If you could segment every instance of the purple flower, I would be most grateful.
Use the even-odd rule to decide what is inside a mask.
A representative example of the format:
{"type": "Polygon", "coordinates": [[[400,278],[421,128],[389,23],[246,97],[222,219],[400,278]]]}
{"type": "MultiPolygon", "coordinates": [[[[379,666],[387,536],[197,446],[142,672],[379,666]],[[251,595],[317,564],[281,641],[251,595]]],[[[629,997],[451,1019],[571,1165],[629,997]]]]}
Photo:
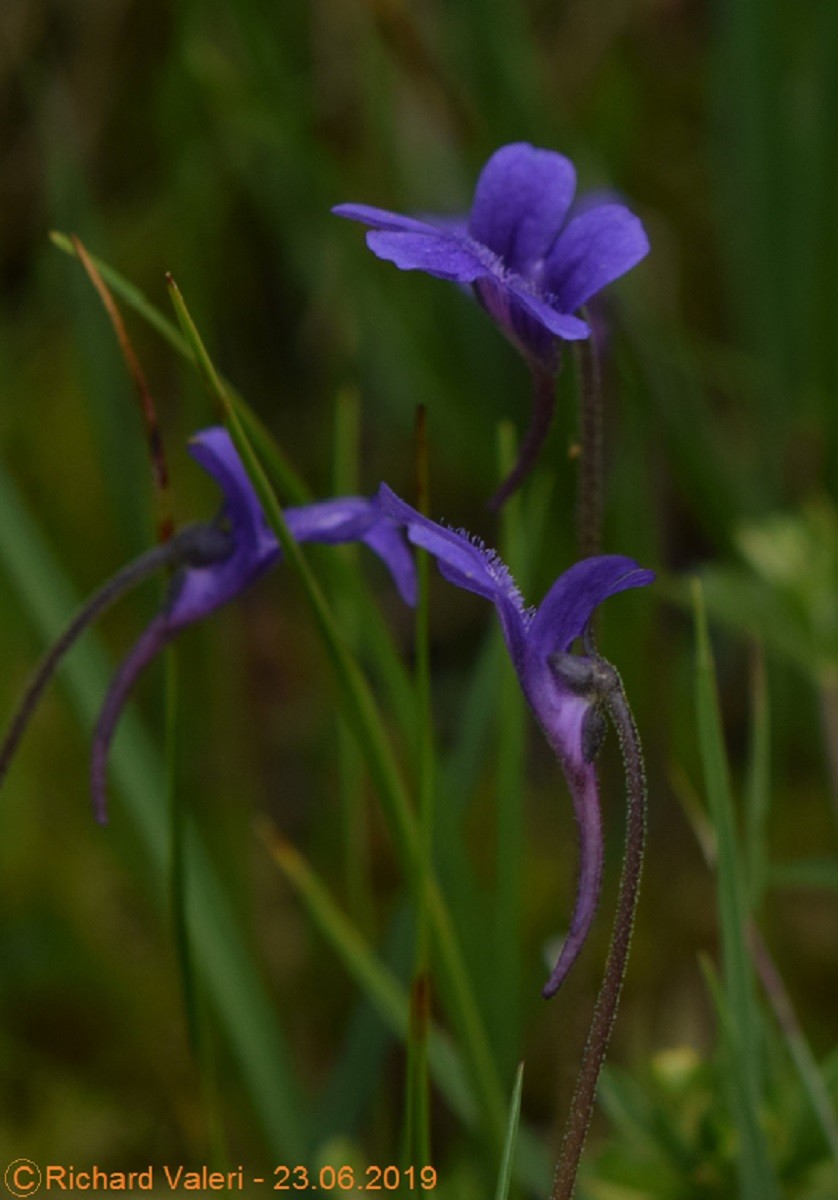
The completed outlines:
{"type": "Polygon", "coordinates": [[[376,256],[393,262],[402,269],[418,269],[444,279],[472,285],[481,302],[526,358],[555,371],[555,339],[574,340],[589,337],[589,325],[573,314],[598,291],[633,267],[648,252],[649,244],[641,222],[622,204],[611,202],[578,205],[583,211],[572,212],[576,181],[574,165],[563,155],[516,142],[501,148],[490,157],[478,180],[470,213],[463,219],[416,219],[365,205],[343,203],[332,212],[373,227],[366,240],[376,256]]]}
{"type": "MultiPolygon", "coordinates": [[[[201,466],[217,481],[225,497],[217,526],[197,526],[185,531],[184,565],[174,577],[167,601],[121,664],[109,688],[94,732],[91,766],[91,781],[95,812],[102,822],[106,816],[106,774],[108,750],[123,708],[142,671],[183,628],[206,617],[239,595],[246,587],[282,557],[280,546],[267,524],[258,499],[227,431],[217,426],[195,436],[189,450],[201,466]]],[[[397,524],[371,499],[348,497],[285,509],[288,528],[297,541],[332,544],[359,541],[370,547],[387,566],[402,597],[408,604],[415,604],[416,586],[413,557],[397,524]]]]}
{"type": "MultiPolygon", "coordinates": [[[[596,706],[572,684],[568,653],[573,642],[584,634],[596,608],[606,598],[624,590],[649,584],[655,575],[627,557],[613,555],[590,558],[577,563],[557,579],[538,608],[528,610],[511,575],[497,554],[462,533],[439,525],[418,513],[383,484],[376,498],[383,513],[404,526],[409,540],[435,557],[442,575],[451,583],[491,600],[496,607],[506,643],[524,694],[549,743],[560,762],[572,794],[580,841],[580,864],[576,898],[569,933],[543,994],[550,997],[557,991],[577,957],[590,929],[599,896],[603,858],[602,832],[597,780],[593,762],[604,733],[603,717],[596,706]]],[[[584,676],[586,659],[572,658],[584,676]]]]}
{"type": "Polygon", "coordinates": [[[574,166],[564,155],[516,142],[501,148],[490,157],[478,180],[470,213],[464,218],[413,218],[361,204],[339,204],[332,212],[372,227],[366,243],[378,257],[394,262],[401,269],[416,270],[472,287],[479,302],[527,361],[536,383],[536,409],[519,466],[503,491],[494,501],[497,506],[523,478],[548,430],[554,402],[552,380],[559,366],[559,341],[584,339],[590,335],[590,327],[575,312],[608,284],[625,273],[646,255],[650,246],[642,223],[623,205],[597,196],[574,203],[576,178],[574,166]]]}

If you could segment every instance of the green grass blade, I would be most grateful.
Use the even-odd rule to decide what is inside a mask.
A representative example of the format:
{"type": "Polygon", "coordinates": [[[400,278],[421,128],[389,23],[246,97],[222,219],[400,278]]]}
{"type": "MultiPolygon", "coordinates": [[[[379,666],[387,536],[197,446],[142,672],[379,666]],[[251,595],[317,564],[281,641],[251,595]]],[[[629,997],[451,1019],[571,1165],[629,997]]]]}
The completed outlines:
{"type": "MultiPolygon", "coordinates": [[[[746,928],[746,942],[753,964],[772,1009],[790,1057],[797,1071],[813,1112],[833,1153],[838,1147],[838,1120],[826,1082],[808,1043],[782,979],[755,922],[752,918],[746,928]]],[[[718,859],[718,841],[698,799],[685,778],[676,776],[674,787],[703,852],[708,865],[716,870],[718,859]]],[[[838,870],[834,870],[834,881],[838,885],[838,870]]]]}
{"type": "MultiPolygon", "coordinates": [[[[405,1139],[404,1163],[431,1162],[430,1129],[430,1098],[428,1072],[428,1049],[432,980],[429,937],[430,923],[427,887],[422,886],[416,897],[416,949],[412,984],[407,1059],[405,1139]]],[[[426,880],[433,876],[435,775],[433,718],[431,700],[429,555],[418,549],[416,556],[418,596],[414,628],[415,660],[415,690],[417,706],[416,745],[418,816],[421,860],[419,874],[426,880]]],[[[418,509],[426,515],[429,511],[429,478],[426,410],[421,406],[417,411],[415,427],[415,469],[418,509]]]]}
{"type": "MultiPolygon", "coordinates": [[[[275,440],[241,395],[227,380],[223,382],[226,394],[236,410],[239,418],[262,459],[268,466],[272,477],[283,494],[295,503],[303,503],[311,498],[308,487],[278,446],[275,440]]],[[[189,342],[170,320],[148,301],[142,292],[111,267],[95,256],[89,256],[111,290],[150,324],[179,355],[191,362],[195,362],[195,355],[189,342]]],[[[75,258],[75,250],[69,236],[54,230],[49,236],[57,248],[75,258]]]]}
{"type": "Polygon", "coordinates": [[[756,911],[763,896],[769,867],[768,859],[766,825],[770,806],[770,757],[771,735],[770,712],[766,665],[761,647],[756,647],[752,662],[752,701],[750,751],[746,792],[746,841],[748,865],[747,875],[751,912],[756,911]]]}
{"type": "Polygon", "coordinates": [[[485,1118],[487,1135],[500,1147],[505,1134],[505,1108],[498,1075],[449,911],[434,877],[427,873],[420,832],[402,776],[372,694],[334,620],[325,597],[300,548],[289,532],[281,507],[207,353],[180,294],[172,280],[171,289],[173,302],[208,388],[225,409],[230,433],[256,492],[269,525],[278,538],[284,557],[297,574],[334,674],[344,714],[361,747],[384,810],[392,838],[415,897],[426,891],[426,901],[452,1014],[465,1045],[485,1118]]]}
{"type": "Polygon", "coordinates": [[[736,1083],[736,1110],[742,1144],[739,1165],[742,1200],[771,1200],[780,1194],[760,1122],[761,1084],[761,1025],[745,936],[746,911],[728,763],[723,738],[713,662],[700,584],[696,579],[693,589],[697,646],[696,677],[696,702],[700,750],[708,802],[717,838],[717,890],[726,1000],[729,1016],[727,1045],[730,1057],[730,1072],[736,1083]]]}
{"type": "MultiPolygon", "coordinates": [[[[308,1145],[306,1106],[276,1014],[255,962],[249,957],[226,895],[197,830],[189,821],[183,831],[186,844],[195,959],[223,1028],[271,1152],[305,1156],[308,1145]]],[[[46,642],[53,640],[77,605],[77,599],[8,476],[0,468],[0,564],[29,619],[46,642]]],[[[111,753],[111,770],[117,786],[115,799],[123,804],[151,863],[159,895],[164,895],[168,849],[165,774],[159,753],[134,711],[128,708],[111,753]]],[[[61,678],[84,732],[91,732],[112,671],[99,639],[89,633],[63,664],[61,678]]]]}
{"type": "Polygon", "coordinates": [[[749,944],[763,986],[783,1038],[815,1117],[821,1127],[826,1142],[834,1158],[838,1162],[838,1116],[825,1080],[799,1022],[792,1002],[778,969],[758,928],[753,923],[749,929],[749,944]]]}
{"type": "MultiPolygon", "coordinates": [[[[389,690],[394,711],[404,731],[415,728],[415,711],[410,683],[393,646],[392,638],[376,607],[359,581],[357,573],[345,570],[338,557],[330,557],[328,569],[341,588],[351,589],[361,610],[361,631],[365,651],[375,664],[379,675],[389,690]]],[[[306,503],[312,499],[311,491],[258,416],[228,380],[219,376],[219,380],[274,487],[292,503],[306,503]]],[[[142,292],[106,263],[91,255],[92,260],[110,288],[131,308],[148,322],[180,356],[194,363],[195,355],[189,343],[177,326],[148,301],[142,292]]],[[[54,246],[75,257],[73,243],[64,233],[54,232],[50,235],[54,246]]]]}
{"type": "MultiPolygon", "coordinates": [[[[267,821],[260,821],[258,831],[272,858],[304,903],[311,919],[352,976],[374,1003],[381,1016],[402,1042],[407,1043],[410,1023],[408,991],[393,973],[379,962],[356,927],[341,911],[326,888],[300,853],[267,821]]],[[[430,1036],[430,1059],[436,1081],[454,1111],[472,1128],[478,1119],[478,1109],[461,1064],[452,1070],[450,1065],[459,1061],[453,1046],[440,1059],[439,1046],[446,1038],[436,1029],[430,1036]]]]}
{"type": "Polygon", "coordinates": [[[169,845],[168,854],[168,880],[170,912],[174,945],[180,973],[187,1030],[193,1054],[200,1058],[199,1029],[197,1010],[197,982],[194,975],[187,910],[188,883],[186,876],[184,829],[186,814],[177,781],[178,655],[177,646],[169,646],[165,656],[166,691],[165,714],[165,758],[169,845]]]}
{"type": "MultiPolygon", "coordinates": [[[[360,993],[346,1023],[341,1047],[327,1083],[319,1100],[315,1121],[316,1144],[321,1145],[336,1136],[357,1134],[364,1117],[369,1115],[375,1098],[380,1092],[382,1077],[386,1077],[388,1060],[394,1039],[394,1030],[381,1016],[377,1007],[357,977],[353,975],[360,988],[360,993]]],[[[406,899],[397,907],[379,952],[382,965],[404,986],[412,968],[414,939],[412,907],[406,899]]],[[[347,917],[369,947],[374,942],[348,911],[347,917]]]]}
{"type": "MultiPolygon", "coordinates": [[[[363,787],[364,775],[360,753],[344,719],[338,714],[338,756],[339,794],[343,823],[344,877],[350,912],[363,930],[373,930],[374,900],[372,890],[367,803],[363,787]]],[[[336,496],[355,494],[358,490],[358,468],[360,449],[360,401],[356,390],[344,389],[338,392],[335,402],[333,463],[333,491],[336,496]]],[[[335,597],[336,615],[341,628],[354,650],[358,646],[360,622],[357,592],[340,588],[335,597]]],[[[335,548],[335,558],[339,557],[348,568],[347,574],[357,577],[358,546],[351,544],[335,548]]]]}
{"type": "MultiPolygon", "coordinates": [[[[113,334],[83,270],[59,275],[55,281],[62,311],[68,314],[78,355],[82,403],[88,416],[107,493],[109,519],[114,520],[124,544],[136,551],[146,543],[148,526],[142,442],[138,437],[125,437],[126,419],[133,407],[130,386],[113,334]]],[[[72,136],[46,139],[44,165],[51,215],[104,238],[100,213],[85,180],[86,171],[72,136]]],[[[68,120],[63,112],[54,114],[60,122],[68,120]]],[[[63,132],[69,133],[73,119],[63,132]]]]}
{"type": "Polygon", "coordinates": [[[520,1117],[521,1098],[523,1085],[524,1065],[523,1061],[519,1064],[516,1074],[510,1106],[507,1133],[495,1197],[495,1200],[509,1200],[511,1186],[513,1174],[513,1167],[520,1117]]]}
{"type": "Polygon", "coordinates": [[[792,862],[771,864],[769,875],[769,880],[772,886],[832,890],[838,890],[838,860],[825,858],[821,859],[802,859],[792,862]]]}
{"type": "MultiPolygon", "coordinates": [[[[408,1035],[410,1001],[408,991],[388,968],[380,963],[358,930],[341,911],[325,887],[302,856],[269,824],[261,823],[259,832],[271,856],[302,900],[312,920],[357,983],[371,999],[383,1019],[403,1043],[408,1035]]],[[[478,1129],[480,1109],[458,1051],[444,1032],[432,1024],[428,1041],[429,1061],[432,1077],[451,1108],[470,1129],[478,1129]]],[[[546,1152],[528,1129],[520,1128],[518,1136],[518,1151],[514,1165],[515,1175],[523,1185],[534,1191],[545,1192],[549,1184],[551,1170],[546,1152]]],[[[506,1120],[503,1147],[508,1142],[508,1124],[506,1120]]]]}
{"type": "MultiPolygon", "coordinates": [[[[524,893],[524,763],[526,709],[517,675],[499,630],[496,639],[498,669],[496,718],[497,724],[495,941],[493,973],[494,1027],[496,1053],[504,1055],[503,1062],[514,1061],[518,1053],[517,1036],[521,1026],[521,976],[522,900],[524,893]]],[[[518,583],[523,584],[520,569],[525,558],[525,536],[520,493],[509,498],[502,512],[501,551],[518,583]]],[[[513,428],[505,422],[499,429],[499,479],[506,479],[517,457],[513,428]]]]}

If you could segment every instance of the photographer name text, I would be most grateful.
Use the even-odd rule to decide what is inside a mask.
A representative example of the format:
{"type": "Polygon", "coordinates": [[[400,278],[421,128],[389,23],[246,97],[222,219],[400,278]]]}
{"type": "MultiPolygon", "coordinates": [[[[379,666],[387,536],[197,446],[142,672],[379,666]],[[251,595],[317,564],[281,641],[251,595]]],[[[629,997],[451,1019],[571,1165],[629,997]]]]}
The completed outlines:
{"type": "Polygon", "coordinates": [[[437,1172],[431,1165],[400,1167],[393,1165],[356,1168],[347,1164],[336,1166],[326,1165],[314,1170],[305,1166],[284,1164],[274,1167],[271,1175],[252,1175],[242,1166],[224,1172],[205,1165],[198,1168],[166,1165],[149,1165],[141,1169],[126,1171],[107,1170],[97,1165],[37,1164],[32,1159],[20,1158],[8,1164],[4,1174],[4,1182],[9,1193],[18,1198],[35,1197],[42,1193],[107,1192],[203,1193],[221,1191],[242,1193],[253,1186],[281,1192],[327,1191],[362,1192],[433,1191],[437,1184],[437,1172]]]}

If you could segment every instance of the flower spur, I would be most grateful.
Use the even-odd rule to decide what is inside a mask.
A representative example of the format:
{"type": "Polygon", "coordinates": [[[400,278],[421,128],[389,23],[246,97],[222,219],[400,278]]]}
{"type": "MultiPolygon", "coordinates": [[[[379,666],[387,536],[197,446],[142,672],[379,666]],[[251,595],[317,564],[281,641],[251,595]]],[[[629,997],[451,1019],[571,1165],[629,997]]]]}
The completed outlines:
{"type": "Polygon", "coordinates": [[[609,555],[582,560],[558,577],[537,609],[527,609],[510,573],[498,556],[470,539],[466,534],[440,525],[418,513],[383,484],[376,498],[382,512],[404,527],[409,541],[433,555],[445,580],[494,602],[506,643],[524,695],[564,771],[572,797],[579,836],[580,857],[576,899],[567,937],[543,993],[548,998],[556,993],[582,949],[595,915],[601,884],[603,860],[602,828],[596,772],[593,763],[606,730],[601,708],[608,690],[619,685],[614,670],[587,647],[585,657],[569,653],[575,639],[586,636],[593,613],[602,601],[624,590],[651,584],[655,574],[625,556],[609,555]]]}
{"type": "MultiPolygon", "coordinates": [[[[67,651],[90,624],[125,593],[164,567],[175,568],[163,605],[118,668],[105,697],[94,731],[91,758],[91,785],[95,815],[100,822],[106,821],[106,775],[108,751],[121,713],[141,673],[184,628],[204,618],[232,600],[283,556],[277,541],[267,525],[257,497],[226,429],[214,427],[200,433],[189,443],[192,456],[218,483],[225,499],[216,521],[186,526],[168,542],[152,549],[124,568],[93,595],[46,654],[31,679],[0,746],[0,785],[5,777],[15,751],[42,694],[67,651]]],[[[333,544],[360,540],[385,562],[403,599],[415,604],[416,583],[412,555],[399,528],[372,500],[351,496],[286,509],[288,528],[297,541],[333,544]]]]}
{"type": "Polygon", "coordinates": [[[596,293],[636,265],[647,253],[650,245],[641,221],[622,204],[591,197],[574,204],[576,172],[566,156],[520,142],[501,147],[490,157],[479,177],[469,215],[456,218],[414,218],[362,204],[340,204],[332,212],[371,227],[366,243],[375,254],[405,270],[421,270],[430,275],[471,286],[481,305],[526,360],[534,380],[535,406],[529,429],[522,442],[518,462],[493,499],[496,508],[517,488],[528,473],[549,430],[555,402],[554,379],[559,367],[560,342],[589,338],[590,326],[575,313],[596,293]]]}

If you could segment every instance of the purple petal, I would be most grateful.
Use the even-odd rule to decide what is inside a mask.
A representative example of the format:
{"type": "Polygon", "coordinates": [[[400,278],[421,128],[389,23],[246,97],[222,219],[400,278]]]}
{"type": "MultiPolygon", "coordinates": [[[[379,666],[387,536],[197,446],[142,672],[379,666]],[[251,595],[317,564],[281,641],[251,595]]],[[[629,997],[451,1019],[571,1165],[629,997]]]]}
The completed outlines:
{"type": "Polygon", "coordinates": [[[479,301],[502,331],[525,358],[534,361],[540,369],[555,375],[558,368],[557,337],[569,340],[576,340],[588,337],[590,333],[588,324],[573,315],[558,313],[546,300],[538,297],[521,283],[488,275],[475,281],[474,290],[479,301]]]}
{"type": "Polygon", "coordinates": [[[568,312],[560,312],[550,304],[549,300],[536,295],[526,288],[518,286],[513,280],[506,284],[510,294],[514,296],[515,301],[529,317],[557,337],[561,337],[566,342],[576,342],[591,335],[591,326],[579,318],[568,312]]]}
{"type": "Polygon", "coordinates": [[[383,512],[405,527],[410,541],[424,549],[434,557],[444,578],[456,586],[491,600],[496,606],[511,655],[516,666],[523,661],[523,650],[528,619],[518,588],[508,570],[496,553],[471,540],[467,535],[438,524],[421,514],[401,499],[383,483],[376,498],[383,512]]]}
{"type": "Polygon", "coordinates": [[[234,538],[234,551],[225,559],[207,566],[188,568],[179,578],[169,606],[169,623],[172,628],[181,628],[208,615],[237,596],[280,557],[279,546],[264,517],[260,503],[228,432],[223,427],[213,427],[198,434],[190,443],[190,452],[196,460],[220,484],[224,497],[223,515],[229,520],[234,538]]]}
{"type": "Polygon", "coordinates": [[[589,558],[575,564],[558,578],[537,610],[529,629],[529,650],[535,659],[544,662],[550,654],[567,651],[575,639],[582,635],[595,609],[607,598],[624,590],[649,584],[655,579],[654,572],[639,567],[633,559],[624,556],[612,555],[589,558]]]}
{"type": "MultiPolygon", "coordinates": [[[[198,434],[189,447],[194,457],[218,481],[224,493],[224,511],[231,523],[234,540],[234,552],[222,561],[185,570],[177,580],[168,610],[168,624],[173,631],[205,617],[240,594],[257,577],[281,558],[281,548],[264,518],[261,506],[230,436],[224,428],[215,427],[198,434]]],[[[287,508],[285,514],[289,529],[298,542],[316,541],[330,545],[361,540],[383,559],[401,594],[407,603],[415,603],[415,580],[412,558],[403,537],[370,499],[353,496],[287,508]]]]}
{"type": "Polygon", "coordinates": [[[573,164],[561,154],[535,148],[526,143],[515,143],[501,148],[491,156],[482,171],[476,187],[469,224],[470,235],[491,249],[512,270],[524,276],[529,275],[541,259],[546,256],[564,220],[574,195],[576,179],[573,164]]]}
{"type": "Polygon", "coordinates": [[[224,496],[225,514],[229,519],[238,538],[247,540],[255,553],[271,553],[275,547],[276,540],[267,525],[260,502],[228,431],[223,426],[215,426],[200,432],[189,441],[189,453],[217,482],[224,496]]]}
{"type": "Polygon", "coordinates": [[[380,520],[370,528],[362,540],[386,565],[403,600],[411,607],[415,607],[417,600],[417,584],[415,562],[412,554],[408,547],[403,533],[391,520],[380,520]]]}
{"type": "Polygon", "coordinates": [[[470,283],[481,276],[487,274],[490,268],[466,242],[457,236],[435,230],[431,232],[403,232],[373,231],[367,234],[367,245],[378,257],[392,262],[402,270],[420,270],[439,278],[465,283],[470,283]]]}
{"type": "Polygon", "coordinates": [[[414,606],[416,602],[416,582],[415,565],[404,534],[395,521],[383,514],[377,502],[363,497],[345,497],[287,509],[285,514],[289,529],[297,541],[333,544],[360,541],[369,547],[387,566],[400,594],[407,604],[414,606]]]}
{"type": "Polygon", "coordinates": [[[648,253],[649,242],[641,221],[622,205],[606,204],[589,209],[570,221],[559,236],[546,261],[544,275],[544,287],[555,296],[557,307],[566,312],[572,312],[605,286],[628,271],[648,253]]]}
{"type": "Polygon", "coordinates": [[[361,541],[377,554],[388,568],[403,599],[412,607],[416,602],[416,586],[415,565],[404,535],[393,520],[383,515],[376,501],[361,497],[344,497],[287,509],[285,514],[289,529],[298,542],[312,541],[331,545],[355,541],[361,541]]]}
{"type": "Polygon", "coordinates": [[[381,519],[377,509],[369,499],[356,496],[349,496],[290,507],[285,510],[286,523],[295,540],[301,543],[312,541],[328,544],[337,544],[360,540],[373,522],[381,519]]]}
{"type": "Polygon", "coordinates": [[[97,721],[93,736],[90,771],[94,813],[99,824],[107,823],[107,762],[109,750],[115,730],[129,696],[143,671],[165,647],[175,634],[168,624],[165,613],[161,613],[150,624],[121,664],[110,685],[97,721]]]}
{"type": "Polygon", "coordinates": [[[401,232],[432,233],[440,232],[433,218],[427,220],[411,217],[375,207],[362,204],[347,203],[333,207],[331,211],[335,215],[362,223],[374,229],[401,232]]]}
{"type": "Polygon", "coordinates": [[[493,601],[501,594],[514,601],[520,610],[522,606],[518,590],[507,570],[494,553],[487,550],[465,534],[439,524],[420,513],[398,497],[386,484],[382,484],[376,497],[382,511],[405,527],[410,541],[426,550],[436,558],[446,577],[456,585],[493,601]]]}
{"type": "Polygon", "coordinates": [[[591,766],[572,775],[566,772],[572,795],[579,838],[579,869],[576,898],[568,935],[563,945],[557,962],[542,993],[545,998],[550,998],[556,993],[575,962],[589,933],[600,895],[603,864],[603,839],[598,789],[595,771],[591,766]]]}
{"type": "Polygon", "coordinates": [[[550,304],[546,298],[543,299],[522,288],[509,284],[509,289],[517,302],[528,314],[553,334],[565,340],[581,340],[590,336],[590,326],[583,320],[574,316],[569,312],[561,312],[550,304]]]}

